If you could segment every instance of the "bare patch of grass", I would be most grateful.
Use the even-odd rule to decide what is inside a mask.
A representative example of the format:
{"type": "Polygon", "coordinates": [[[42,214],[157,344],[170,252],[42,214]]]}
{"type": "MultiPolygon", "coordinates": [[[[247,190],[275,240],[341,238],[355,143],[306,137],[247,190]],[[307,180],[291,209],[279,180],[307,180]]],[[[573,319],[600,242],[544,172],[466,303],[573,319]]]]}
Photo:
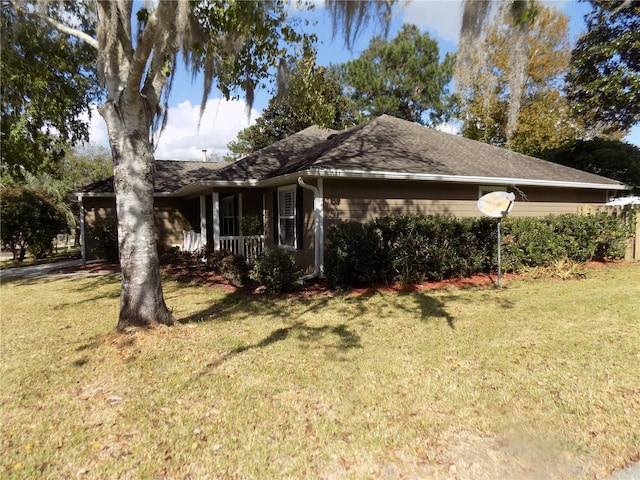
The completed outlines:
{"type": "Polygon", "coordinates": [[[181,327],[113,333],[117,317],[119,283],[116,276],[5,282],[2,286],[2,343],[0,475],[6,478],[306,478],[427,478],[431,477],[488,479],[535,478],[594,478],[640,457],[640,333],[638,327],[640,265],[612,265],[588,270],[584,280],[509,280],[502,289],[492,287],[326,295],[308,298],[236,295],[165,280],[166,299],[177,318],[190,320],[181,327]]]}

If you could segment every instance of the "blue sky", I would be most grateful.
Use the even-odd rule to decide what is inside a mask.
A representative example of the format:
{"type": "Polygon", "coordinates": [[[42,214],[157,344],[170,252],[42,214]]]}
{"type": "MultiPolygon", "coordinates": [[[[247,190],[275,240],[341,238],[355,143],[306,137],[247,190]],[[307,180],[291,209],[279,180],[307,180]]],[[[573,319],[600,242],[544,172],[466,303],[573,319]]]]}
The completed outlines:
{"type": "MultiPolygon", "coordinates": [[[[207,103],[207,107],[199,128],[197,127],[202,88],[201,80],[191,81],[191,74],[178,74],[169,101],[170,109],[168,123],[156,150],[156,159],[201,159],[203,149],[221,155],[225,153],[228,142],[234,140],[238,132],[253,123],[268,103],[269,97],[264,89],[258,93],[249,118],[244,101],[225,101],[218,92],[212,92],[207,103]]],[[[393,39],[403,23],[412,23],[438,41],[441,54],[456,51],[459,33],[461,0],[412,0],[401,9],[393,20],[388,38],[393,39]]],[[[358,56],[368,46],[370,38],[381,32],[370,29],[363,31],[352,50],[346,49],[340,35],[333,39],[330,21],[323,13],[320,2],[312,16],[318,21],[314,31],[318,36],[318,65],[325,65],[342,63],[358,56]]],[[[585,28],[583,17],[589,10],[589,3],[563,0],[549,0],[542,3],[559,10],[570,17],[570,39],[573,44],[585,28]]],[[[98,143],[107,144],[104,123],[98,114],[92,121],[92,140],[98,143]]],[[[636,128],[625,140],[640,146],[640,128],[636,128]]]]}

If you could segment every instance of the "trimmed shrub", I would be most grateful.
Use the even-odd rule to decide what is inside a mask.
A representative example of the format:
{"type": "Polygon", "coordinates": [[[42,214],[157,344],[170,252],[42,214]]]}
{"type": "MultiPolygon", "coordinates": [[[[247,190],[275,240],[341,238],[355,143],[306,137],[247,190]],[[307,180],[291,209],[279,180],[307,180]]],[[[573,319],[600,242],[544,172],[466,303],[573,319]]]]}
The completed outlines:
{"type": "MultiPolygon", "coordinates": [[[[399,215],[382,217],[368,223],[346,222],[338,225],[329,230],[325,260],[327,277],[332,287],[344,287],[394,282],[404,284],[466,276],[495,270],[497,263],[497,220],[484,217],[459,219],[449,216],[399,215]]],[[[624,257],[625,241],[629,234],[623,219],[602,213],[589,216],[572,214],[534,218],[508,218],[502,221],[502,267],[504,271],[521,271],[537,267],[549,267],[561,261],[582,263],[593,259],[600,260],[624,257]]]]}
{"type": "Polygon", "coordinates": [[[194,251],[183,251],[180,247],[176,246],[170,247],[158,246],[159,265],[164,266],[168,265],[179,266],[196,266],[200,267],[207,264],[202,262],[206,254],[206,247],[202,247],[194,251]]]}
{"type": "Polygon", "coordinates": [[[251,273],[250,278],[255,281],[264,286],[269,293],[274,292],[278,293],[295,291],[303,284],[300,279],[302,272],[298,267],[294,257],[279,250],[267,250],[259,256],[251,273]]]}
{"type": "Polygon", "coordinates": [[[484,270],[487,260],[484,248],[486,237],[476,238],[476,231],[482,231],[479,225],[477,229],[472,219],[459,220],[451,216],[402,215],[383,217],[375,221],[383,239],[383,244],[391,263],[392,281],[404,284],[464,276],[484,270]]]}
{"type": "Polygon", "coordinates": [[[231,254],[221,258],[219,271],[223,277],[231,282],[234,286],[243,286],[249,277],[250,268],[244,256],[231,254]]]}
{"type": "Polygon", "coordinates": [[[506,271],[520,271],[527,268],[552,265],[563,257],[572,262],[585,262],[591,260],[615,259],[624,257],[625,244],[628,233],[623,219],[604,213],[597,214],[584,216],[575,214],[552,215],[541,218],[509,218],[503,221],[503,266],[506,271]]]}
{"type": "Polygon", "coordinates": [[[182,252],[180,248],[176,246],[167,248],[165,248],[158,246],[158,253],[159,263],[161,266],[172,265],[177,265],[182,263],[182,252]]]}
{"type": "Polygon", "coordinates": [[[208,250],[207,251],[204,256],[208,267],[213,270],[220,273],[223,267],[223,260],[227,257],[233,256],[233,254],[230,250],[222,249],[214,251],[208,250]]]}
{"type": "Polygon", "coordinates": [[[387,255],[388,249],[384,248],[380,230],[372,223],[363,224],[353,221],[338,224],[329,230],[325,255],[326,276],[332,288],[340,288],[358,285],[369,285],[390,280],[388,276],[391,272],[391,266],[387,255]]]}

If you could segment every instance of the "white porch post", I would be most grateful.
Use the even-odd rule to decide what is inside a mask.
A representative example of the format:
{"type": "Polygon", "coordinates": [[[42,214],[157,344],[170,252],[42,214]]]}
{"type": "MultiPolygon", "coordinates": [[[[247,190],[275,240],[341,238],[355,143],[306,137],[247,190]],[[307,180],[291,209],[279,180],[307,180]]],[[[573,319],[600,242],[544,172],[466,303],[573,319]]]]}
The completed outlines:
{"type": "Polygon", "coordinates": [[[201,239],[200,246],[206,246],[207,242],[207,238],[206,205],[206,196],[200,196],[200,231],[201,239]]]}
{"type": "Polygon", "coordinates": [[[216,251],[220,249],[220,226],[219,203],[219,192],[212,192],[212,199],[213,208],[212,217],[213,239],[213,250],[216,251]]]}
{"type": "Polygon", "coordinates": [[[242,232],[241,224],[241,220],[243,216],[243,196],[242,192],[238,192],[238,231],[240,236],[244,236],[244,232],[242,232]]]}
{"type": "MultiPolygon", "coordinates": [[[[262,211],[262,221],[263,229],[262,231],[263,235],[266,235],[266,230],[267,214],[266,199],[266,195],[267,194],[263,193],[262,198],[262,202],[263,206],[262,211]]],[[[266,241],[266,236],[265,239],[266,241]]]]}
{"type": "Polygon", "coordinates": [[[317,181],[317,185],[319,196],[318,204],[313,206],[318,209],[318,227],[319,233],[318,237],[319,247],[319,262],[320,278],[324,277],[324,201],[323,182],[323,178],[319,177],[317,181]]]}
{"type": "Polygon", "coordinates": [[[85,213],[82,194],[78,194],[77,198],[79,205],[80,215],[79,213],[80,221],[80,231],[81,247],[82,267],[85,268],[87,259],[86,244],[85,219],[85,213]]]}

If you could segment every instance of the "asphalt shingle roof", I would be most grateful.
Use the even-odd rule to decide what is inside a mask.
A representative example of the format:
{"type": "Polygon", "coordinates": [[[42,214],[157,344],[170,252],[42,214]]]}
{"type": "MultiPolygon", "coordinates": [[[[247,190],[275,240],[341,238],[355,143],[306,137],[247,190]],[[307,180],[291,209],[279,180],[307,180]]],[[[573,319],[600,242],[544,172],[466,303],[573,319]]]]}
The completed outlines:
{"type": "Polygon", "coordinates": [[[369,122],[337,134],[300,155],[282,169],[279,174],[315,169],[322,170],[359,171],[495,178],[507,178],[546,181],[605,184],[620,185],[617,181],[550,162],[422,126],[387,115],[383,115],[369,122]]]}
{"type": "Polygon", "coordinates": [[[216,180],[231,181],[255,179],[262,180],[279,176],[295,158],[303,154],[309,149],[324,142],[332,135],[338,133],[336,130],[324,129],[314,125],[243,158],[231,164],[219,171],[213,172],[208,176],[202,178],[201,180],[216,180]]]}
{"type": "MultiPolygon", "coordinates": [[[[183,187],[187,186],[203,177],[229,165],[228,163],[220,162],[185,161],[173,160],[159,160],[155,162],[156,168],[156,183],[155,194],[169,194],[183,187]]],[[[95,194],[113,194],[114,190],[113,183],[113,177],[87,185],[80,190],[84,193],[95,194]]]]}
{"type": "MultiPolygon", "coordinates": [[[[620,186],[620,182],[607,178],[429,128],[383,114],[368,122],[340,132],[312,126],[230,164],[222,163],[183,161],[156,161],[156,194],[170,194],[195,183],[205,186],[231,182],[262,181],[300,172],[309,174],[356,173],[365,176],[372,173],[435,176],[525,180],[536,182],[555,182],[620,186]]],[[[82,193],[113,193],[113,178],[84,187],[82,193]]]]}

